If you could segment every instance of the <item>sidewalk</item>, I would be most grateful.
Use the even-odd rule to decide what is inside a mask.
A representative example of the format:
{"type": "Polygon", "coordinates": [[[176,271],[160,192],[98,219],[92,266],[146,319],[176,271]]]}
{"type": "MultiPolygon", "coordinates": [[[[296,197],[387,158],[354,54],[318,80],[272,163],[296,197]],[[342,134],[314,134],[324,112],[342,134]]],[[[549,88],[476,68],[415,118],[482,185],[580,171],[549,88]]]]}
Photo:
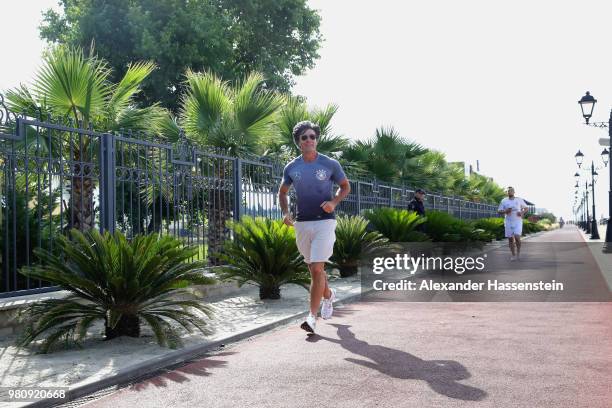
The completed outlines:
{"type": "Polygon", "coordinates": [[[578,232],[579,232],[582,238],[587,243],[592,254],[602,271],[607,282],[609,288],[612,292],[612,253],[603,253],[601,249],[605,240],[606,226],[598,225],[598,231],[601,238],[596,240],[591,239],[589,234],[585,233],[582,229],[580,229],[575,226],[571,226],[578,232]]]}
{"type": "MultiPolygon", "coordinates": [[[[10,336],[0,341],[0,383],[4,386],[68,386],[73,399],[119,383],[128,381],[163,367],[187,361],[210,351],[269,330],[275,327],[294,322],[304,317],[308,293],[302,288],[292,285],[282,287],[282,299],[277,301],[259,301],[257,287],[245,286],[239,294],[209,302],[217,313],[210,325],[216,330],[214,334],[206,338],[196,334],[184,338],[185,345],[184,349],[172,350],[160,347],[155,343],[152,333],[144,331],[140,339],[124,337],[104,342],[101,335],[86,341],[83,348],[58,351],[45,355],[37,355],[26,349],[17,349],[13,344],[15,336],[10,336]]],[[[338,290],[338,300],[345,303],[359,300],[361,292],[359,276],[351,278],[330,280],[330,286],[338,290]]],[[[553,238],[556,232],[536,234],[527,238],[531,240],[553,238]]],[[[505,242],[494,242],[487,247],[491,250],[505,246],[505,242]]],[[[15,407],[20,405],[12,404],[7,406],[15,407]]],[[[102,326],[95,330],[101,332],[102,326]]]]}
{"type": "MultiPolygon", "coordinates": [[[[47,387],[70,387],[71,399],[79,397],[167,366],[191,359],[210,351],[304,317],[306,313],[308,292],[299,286],[289,285],[281,287],[281,300],[259,300],[259,289],[247,284],[236,294],[209,302],[215,312],[215,317],[210,323],[216,332],[205,338],[199,333],[182,338],[186,347],[174,350],[158,346],[151,332],[143,327],[143,335],[139,338],[122,337],[107,341],[102,341],[103,326],[97,326],[90,332],[98,334],[95,339],[85,340],[82,349],[74,348],[56,351],[49,354],[36,354],[27,349],[19,349],[13,345],[17,335],[10,335],[0,339],[0,383],[4,387],[26,386],[47,387]]],[[[339,303],[355,301],[359,298],[361,291],[359,275],[354,277],[330,280],[330,286],[336,289],[339,303]]],[[[0,407],[18,407],[28,404],[0,403],[0,407]]]]}
{"type": "MultiPolygon", "coordinates": [[[[338,309],[331,320],[318,322],[316,335],[307,336],[295,325],[284,327],[139,381],[90,403],[87,408],[130,408],[138,405],[152,408],[205,406],[209,408],[258,407],[304,407],[327,406],[352,408],[367,407],[392,408],[400,407],[481,408],[566,407],[605,408],[610,407],[612,374],[612,324],[609,317],[612,312],[612,301],[557,302],[554,293],[544,293],[546,300],[535,302],[446,302],[437,293],[438,301],[422,302],[389,301],[361,302],[338,309]]],[[[587,271],[594,263],[577,230],[562,230],[528,238],[521,262],[510,263],[505,245],[488,252],[492,263],[506,264],[505,268],[487,271],[484,275],[509,281],[525,281],[553,276],[569,284],[584,281],[590,290],[602,290],[603,278],[587,271]]],[[[479,273],[467,273],[461,277],[476,279],[479,273]]],[[[458,299],[459,293],[450,291],[446,295],[458,299]]]]}

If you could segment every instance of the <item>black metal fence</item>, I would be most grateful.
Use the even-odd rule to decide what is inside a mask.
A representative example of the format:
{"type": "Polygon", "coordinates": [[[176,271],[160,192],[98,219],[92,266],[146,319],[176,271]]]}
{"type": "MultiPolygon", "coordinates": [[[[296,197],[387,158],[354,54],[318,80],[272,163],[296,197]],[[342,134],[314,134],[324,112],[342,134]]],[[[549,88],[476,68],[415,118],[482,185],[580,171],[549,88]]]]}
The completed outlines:
{"type": "MultiPolygon", "coordinates": [[[[76,125],[13,115],[0,106],[0,298],[48,290],[44,282],[31,280],[18,273],[19,268],[34,262],[32,249],[39,247],[55,251],[54,240],[72,228],[120,231],[130,237],[136,234],[155,232],[176,236],[185,243],[200,247],[199,257],[215,262],[214,254],[228,237],[226,221],[248,215],[281,218],[277,195],[284,164],[257,157],[247,159],[230,156],[220,151],[197,149],[182,136],[178,143],[171,144],[152,139],[140,134],[110,134],[82,128],[76,125]]],[[[363,180],[351,180],[352,193],[340,205],[339,212],[357,214],[366,209],[386,206],[406,209],[414,190],[404,187],[363,180]]],[[[469,219],[494,216],[496,207],[428,193],[426,207],[449,212],[460,218],[469,219]]]]}

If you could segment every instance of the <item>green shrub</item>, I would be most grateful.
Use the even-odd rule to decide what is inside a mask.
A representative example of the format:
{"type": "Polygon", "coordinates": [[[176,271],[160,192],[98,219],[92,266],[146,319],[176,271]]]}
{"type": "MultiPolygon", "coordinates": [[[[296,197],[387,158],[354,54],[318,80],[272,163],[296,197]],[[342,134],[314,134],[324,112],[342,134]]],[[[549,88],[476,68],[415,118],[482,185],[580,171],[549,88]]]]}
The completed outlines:
{"type": "Polygon", "coordinates": [[[501,240],[505,238],[505,234],[504,219],[499,217],[494,218],[485,218],[474,221],[472,223],[473,226],[478,229],[481,229],[493,235],[497,240],[501,240]]]}
{"type": "Polygon", "coordinates": [[[307,267],[297,248],[294,229],[287,226],[280,220],[272,220],[264,218],[255,218],[244,216],[240,222],[228,221],[227,225],[233,233],[234,239],[225,241],[223,249],[218,255],[225,264],[214,269],[222,280],[237,280],[239,287],[246,283],[260,286],[260,299],[280,299],[280,287],[285,284],[293,283],[307,288],[310,282],[310,275],[307,267]]]}
{"type": "MultiPolygon", "coordinates": [[[[525,219],[523,219],[523,235],[525,235],[540,232],[545,230],[546,228],[543,226],[546,224],[541,224],[540,221],[545,221],[541,219],[538,223],[534,223],[525,219]]],[[[544,220],[548,221],[547,219],[544,220]]]]}
{"type": "Polygon", "coordinates": [[[437,211],[429,211],[427,214],[427,220],[425,224],[425,231],[434,242],[451,242],[455,243],[470,242],[485,242],[493,239],[494,235],[481,228],[477,228],[473,225],[469,223],[456,218],[448,213],[437,211]]]}
{"type": "Polygon", "coordinates": [[[379,209],[367,210],[363,213],[365,217],[373,226],[377,230],[391,242],[414,242],[418,240],[425,240],[426,236],[420,233],[415,233],[415,228],[424,223],[426,218],[420,216],[415,212],[390,208],[377,208],[379,209]]]}
{"type": "Polygon", "coordinates": [[[340,216],[337,218],[336,239],[334,246],[333,254],[330,260],[333,266],[339,269],[341,277],[346,277],[356,274],[360,259],[378,249],[382,249],[388,247],[388,239],[377,231],[367,232],[368,221],[360,216],[340,216]]]}
{"type": "Polygon", "coordinates": [[[140,323],[146,323],[151,327],[159,344],[174,347],[181,344],[177,329],[171,324],[172,320],[187,330],[198,329],[204,334],[208,333],[205,321],[194,311],[199,311],[210,317],[211,309],[193,296],[195,292],[188,286],[198,284],[209,284],[215,281],[203,276],[204,262],[189,262],[198,252],[197,248],[184,248],[174,237],[153,235],[137,236],[130,242],[120,232],[100,234],[97,230],[90,230],[86,234],[72,229],[71,240],[63,236],[58,236],[56,242],[64,256],[58,256],[40,248],[34,251],[42,262],[42,266],[25,267],[20,270],[24,275],[50,282],[72,293],[69,297],[62,299],[52,299],[32,304],[25,311],[26,326],[19,344],[25,347],[38,338],[45,338],[41,348],[41,352],[47,352],[62,339],[78,342],[84,338],[89,327],[97,320],[104,320],[106,340],[125,335],[136,337],[140,336],[140,323]]]}

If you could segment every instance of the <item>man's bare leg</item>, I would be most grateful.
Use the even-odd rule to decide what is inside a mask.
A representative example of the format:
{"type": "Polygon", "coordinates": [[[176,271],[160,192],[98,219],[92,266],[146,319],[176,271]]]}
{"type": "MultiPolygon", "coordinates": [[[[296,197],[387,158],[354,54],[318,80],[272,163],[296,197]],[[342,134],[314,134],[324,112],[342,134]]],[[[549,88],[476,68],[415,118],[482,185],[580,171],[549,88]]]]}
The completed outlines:
{"type": "Polygon", "coordinates": [[[331,296],[331,292],[328,287],[326,274],[324,268],[325,262],[314,262],[308,265],[311,276],[310,301],[310,311],[312,315],[316,316],[322,299],[325,294],[327,299],[331,296]]]}
{"type": "Polygon", "coordinates": [[[519,235],[515,235],[514,238],[514,239],[516,243],[516,255],[519,256],[520,256],[521,246],[521,239],[519,235]]]}
{"type": "Polygon", "coordinates": [[[513,257],[514,256],[516,255],[515,248],[514,236],[510,237],[509,238],[509,246],[513,257]]]}

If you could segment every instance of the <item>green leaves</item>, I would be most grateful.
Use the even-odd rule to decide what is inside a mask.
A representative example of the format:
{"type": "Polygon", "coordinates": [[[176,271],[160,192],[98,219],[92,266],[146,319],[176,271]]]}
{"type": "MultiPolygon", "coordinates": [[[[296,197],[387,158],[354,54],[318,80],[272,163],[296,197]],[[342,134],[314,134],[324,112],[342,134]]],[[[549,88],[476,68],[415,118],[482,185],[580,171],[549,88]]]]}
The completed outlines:
{"type": "Polygon", "coordinates": [[[97,53],[108,61],[115,74],[113,80],[118,82],[134,56],[154,61],[161,67],[145,85],[141,98],[149,104],[160,101],[164,107],[176,112],[180,101],[179,95],[185,69],[214,72],[226,79],[235,81],[245,77],[253,70],[259,70],[268,80],[265,87],[285,92],[290,89],[294,77],[313,67],[322,38],[319,32],[320,18],[317,12],[309,7],[305,0],[247,1],[224,0],[220,1],[196,0],[133,0],[129,1],[107,0],[102,7],[98,2],[71,1],[64,1],[62,13],[48,10],[40,29],[42,38],[61,44],[89,49],[94,38],[97,53]]]}
{"type": "Polygon", "coordinates": [[[188,137],[201,145],[224,148],[232,154],[239,155],[246,153],[257,153],[261,151],[263,143],[273,134],[273,125],[276,120],[277,111],[282,105],[283,101],[281,97],[263,88],[263,76],[258,73],[252,73],[241,82],[233,85],[223,81],[215,75],[210,73],[197,73],[187,71],[187,91],[181,102],[179,121],[183,126],[188,137]]]}
{"type": "Polygon", "coordinates": [[[107,62],[92,55],[86,57],[81,49],[58,46],[45,55],[42,65],[30,89],[23,85],[6,93],[10,109],[19,113],[24,112],[33,117],[50,113],[63,119],[70,119],[82,127],[92,126],[102,131],[117,131],[121,129],[136,131],[145,131],[151,134],[159,134],[168,116],[167,111],[156,104],[143,108],[137,108],[136,98],[141,91],[143,82],[155,69],[155,64],[148,62],[130,63],[126,73],[116,85],[111,82],[111,71],[107,62]]]}
{"type": "Polygon", "coordinates": [[[388,247],[388,239],[378,232],[374,231],[368,232],[367,229],[368,221],[360,216],[339,216],[337,219],[337,226],[335,231],[336,239],[334,246],[333,254],[330,260],[333,266],[339,268],[341,272],[348,267],[356,267],[361,259],[374,251],[388,247]]]}
{"type": "Polygon", "coordinates": [[[319,125],[321,130],[321,135],[318,142],[317,151],[330,156],[335,156],[348,147],[349,143],[348,139],[342,136],[334,134],[331,124],[332,120],[338,109],[338,105],[332,104],[327,105],[325,108],[309,110],[305,102],[297,97],[287,96],[284,104],[279,113],[276,123],[276,127],[278,139],[270,144],[270,150],[279,152],[284,151],[294,156],[301,153],[295,144],[292,133],[294,127],[298,122],[307,120],[319,125]]]}
{"type": "Polygon", "coordinates": [[[75,120],[82,120],[88,125],[95,116],[101,113],[111,90],[107,85],[107,80],[110,74],[110,70],[105,62],[94,57],[85,58],[82,50],[62,47],[57,47],[44,57],[43,65],[40,69],[34,82],[33,87],[38,99],[45,101],[54,113],[62,117],[70,116],[75,120]]]}
{"type": "Polygon", "coordinates": [[[454,242],[458,243],[477,242],[485,242],[493,239],[494,235],[480,228],[478,228],[473,224],[459,219],[447,213],[439,211],[427,211],[427,221],[425,224],[425,230],[434,242],[454,242]]]}
{"type": "Polygon", "coordinates": [[[278,288],[284,284],[291,283],[306,287],[310,282],[309,272],[298,251],[295,240],[295,234],[293,229],[285,225],[279,220],[274,221],[269,219],[261,218],[243,217],[241,222],[228,221],[228,227],[233,231],[234,240],[225,241],[224,250],[218,255],[227,265],[220,266],[214,269],[221,280],[236,280],[240,286],[246,283],[253,284],[265,288],[278,288]]]}
{"type": "Polygon", "coordinates": [[[422,234],[417,234],[416,227],[424,223],[428,219],[420,216],[415,212],[390,208],[377,208],[379,209],[367,210],[364,213],[365,218],[369,220],[375,228],[391,242],[400,242],[423,241],[428,239],[422,234]]]}
{"type": "Polygon", "coordinates": [[[159,345],[171,344],[177,345],[180,339],[170,321],[177,323],[189,331],[193,329],[204,330],[205,322],[194,310],[210,315],[210,309],[195,298],[189,287],[198,284],[210,284],[214,280],[203,275],[204,262],[190,261],[199,249],[192,247],[183,248],[180,241],[172,237],[153,234],[136,237],[130,242],[121,234],[101,234],[94,229],[84,234],[76,230],[71,230],[71,239],[59,235],[56,244],[64,255],[58,256],[41,249],[35,251],[41,261],[41,266],[25,267],[20,272],[26,276],[45,280],[73,293],[71,297],[36,303],[25,313],[28,330],[19,343],[24,346],[41,337],[46,338],[43,352],[52,347],[62,338],[78,341],[84,337],[87,328],[96,320],[104,320],[108,330],[121,326],[121,321],[136,317],[157,325],[154,329],[159,345]]]}

